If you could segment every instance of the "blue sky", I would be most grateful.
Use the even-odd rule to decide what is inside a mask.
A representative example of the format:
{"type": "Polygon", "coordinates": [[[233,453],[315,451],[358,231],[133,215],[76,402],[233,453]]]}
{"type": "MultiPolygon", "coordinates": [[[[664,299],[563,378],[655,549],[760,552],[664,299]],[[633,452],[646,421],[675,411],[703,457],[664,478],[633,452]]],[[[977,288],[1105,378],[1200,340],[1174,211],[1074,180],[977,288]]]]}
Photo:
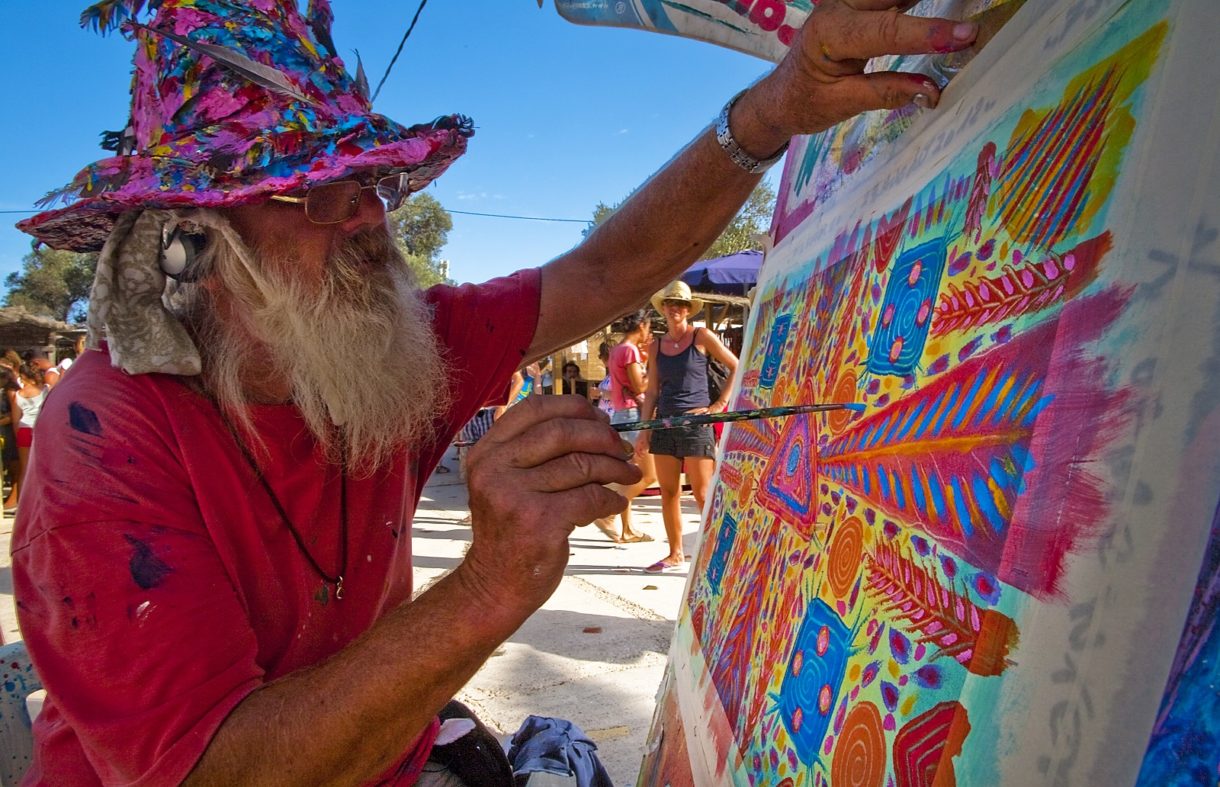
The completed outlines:
{"type": "MultiPolygon", "coordinates": [[[[711,45],[642,31],[576,26],[561,19],[549,1],[540,10],[534,0],[433,0],[427,6],[374,108],[407,125],[455,111],[473,116],[477,129],[468,151],[429,191],[451,210],[587,219],[598,201],[616,203],[647,178],[714,117],[726,99],[769,69],[765,61],[711,45]]],[[[115,33],[105,38],[79,27],[76,20],[88,0],[53,0],[45,3],[6,3],[5,22],[10,34],[0,53],[0,73],[6,74],[5,110],[0,118],[0,211],[28,209],[47,191],[67,183],[80,167],[105,155],[97,145],[101,130],[122,128],[127,116],[131,45],[115,33]]],[[[579,242],[584,224],[505,220],[454,214],[454,227],[442,256],[450,260],[453,279],[473,282],[544,262],[579,242]]],[[[371,83],[375,86],[418,5],[414,0],[336,1],[335,44],[354,69],[353,49],[360,50],[371,83]]],[[[30,238],[11,227],[22,215],[0,214],[0,277],[18,269],[30,238]]]]}

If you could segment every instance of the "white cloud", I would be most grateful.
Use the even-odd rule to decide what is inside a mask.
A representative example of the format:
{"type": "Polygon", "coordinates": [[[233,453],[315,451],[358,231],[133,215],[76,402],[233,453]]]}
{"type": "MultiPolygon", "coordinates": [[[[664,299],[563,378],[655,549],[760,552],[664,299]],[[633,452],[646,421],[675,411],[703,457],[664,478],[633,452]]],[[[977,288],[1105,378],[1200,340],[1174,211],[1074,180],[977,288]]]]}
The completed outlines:
{"type": "Polygon", "coordinates": [[[462,201],[489,200],[503,200],[507,197],[500,193],[490,193],[486,191],[480,191],[478,192],[459,192],[456,197],[457,200],[462,201]]]}

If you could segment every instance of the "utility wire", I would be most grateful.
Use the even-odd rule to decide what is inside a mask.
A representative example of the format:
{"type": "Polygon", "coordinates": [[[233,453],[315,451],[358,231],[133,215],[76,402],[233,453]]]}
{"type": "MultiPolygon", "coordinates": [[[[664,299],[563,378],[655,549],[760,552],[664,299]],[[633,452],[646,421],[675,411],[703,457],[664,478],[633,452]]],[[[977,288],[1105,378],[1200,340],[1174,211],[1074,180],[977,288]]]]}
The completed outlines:
{"type": "Polygon", "coordinates": [[[374,103],[378,95],[403,49],[406,42],[414,28],[427,1],[428,0],[421,0],[420,4],[394,55],[389,64],[374,93],[370,103],[374,103]]]}
{"type": "Polygon", "coordinates": [[[475,212],[449,209],[445,208],[446,212],[457,214],[486,217],[534,221],[561,222],[566,222],[588,224],[593,223],[592,219],[555,218],[551,217],[542,217],[511,215],[505,214],[475,212]]]}

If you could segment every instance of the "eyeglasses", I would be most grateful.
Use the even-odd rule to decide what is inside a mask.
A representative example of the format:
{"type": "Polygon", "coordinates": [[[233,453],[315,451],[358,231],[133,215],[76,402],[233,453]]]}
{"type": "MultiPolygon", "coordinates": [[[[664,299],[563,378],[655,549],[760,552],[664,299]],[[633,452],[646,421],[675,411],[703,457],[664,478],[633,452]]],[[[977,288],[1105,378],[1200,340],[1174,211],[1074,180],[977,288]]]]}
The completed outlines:
{"type": "Polygon", "coordinates": [[[675,299],[664,299],[662,302],[662,306],[671,306],[691,308],[692,305],[690,301],[675,299]]]}
{"type": "Polygon", "coordinates": [[[397,210],[411,193],[408,173],[401,173],[382,178],[372,185],[363,185],[357,180],[338,180],[310,187],[303,197],[272,195],[270,200],[304,205],[306,217],[315,224],[325,225],[343,222],[355,215],[359,208],[363,191],[372,188],[384,204],[386,212],[397,210]]]}

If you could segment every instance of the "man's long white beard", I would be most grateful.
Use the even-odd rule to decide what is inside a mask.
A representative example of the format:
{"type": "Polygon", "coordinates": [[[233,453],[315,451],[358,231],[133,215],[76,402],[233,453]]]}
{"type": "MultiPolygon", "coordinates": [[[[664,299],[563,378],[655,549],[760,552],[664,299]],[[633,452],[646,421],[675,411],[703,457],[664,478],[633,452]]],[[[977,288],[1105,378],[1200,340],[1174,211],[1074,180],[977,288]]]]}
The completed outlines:
{"type": "Polygon", "coordinates": [[[438,420],[451,402],[446,364],[431,325],[432,312],[415,285],[414,278],[383,227],[350,237],[328,260],[323,282],[303,282],[294,274],[291,260],[255,259],[224,220],[213,225],[206,264],[219,283],[227,308],[192,309],[204,363],[205,385],[226,412],[248,425],[249,383],[287,381],[295,404],[329,461],[346,461],[352,473],[368,474],[382,467],[403,449],[432,441],[438,420]]]}

